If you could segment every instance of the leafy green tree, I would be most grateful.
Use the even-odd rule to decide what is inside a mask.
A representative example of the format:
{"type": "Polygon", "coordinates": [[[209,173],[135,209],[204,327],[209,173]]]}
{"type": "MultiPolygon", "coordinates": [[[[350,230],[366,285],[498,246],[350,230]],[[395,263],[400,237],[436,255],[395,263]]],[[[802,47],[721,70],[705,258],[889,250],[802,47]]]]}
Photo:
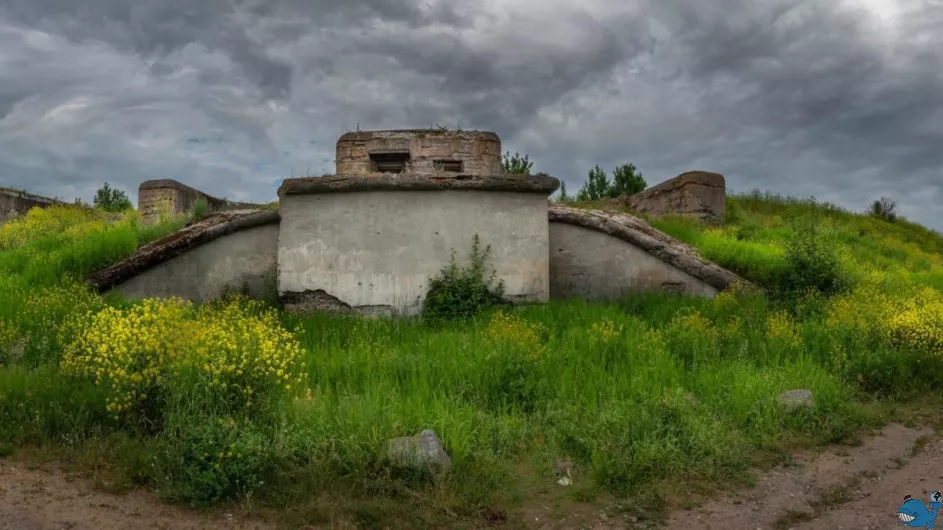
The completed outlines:
{"type": "Polygon", "coordinates": [[[569,202],[570,198],[567,193],[566,188],[565,182],[561,182],[558,198],[558,202],[569,202]]]}
{"type": "Polygon", "coordinates": [[[111,212],[119,212],[133,208],[131,201],[123,191],[113,188],[106,182],[102,188],[98,189],[94,198],[93,205],[106,211],[111,212]]]}
{"type": "Polygon", "coordinates": [[[610,192],[609,196],[613,198],[623,196],[630,196],[642,191],[647,187],[647,183],[634,164],[628,163],[620,166],[613,170],[613,184],[610,188],[610,192]]]}
{"type": "Polygon", "coordinates": [[[597,165],[593,169],[589,171],[587,181],[577,194],[577,199],[581,201],[595,201],[603,199],[609,196],[609,190],[611,185],[605,172],[597,165]]]}
{"type": "Polygon", "coordinates": [[[512,156],[509,151],[503,155],[502,166],[502,170],[504,173],[517,174],[530,174],[530,170],[532,169],[533,163],[526,154],[522,158],[517,152],[512,156]]]}

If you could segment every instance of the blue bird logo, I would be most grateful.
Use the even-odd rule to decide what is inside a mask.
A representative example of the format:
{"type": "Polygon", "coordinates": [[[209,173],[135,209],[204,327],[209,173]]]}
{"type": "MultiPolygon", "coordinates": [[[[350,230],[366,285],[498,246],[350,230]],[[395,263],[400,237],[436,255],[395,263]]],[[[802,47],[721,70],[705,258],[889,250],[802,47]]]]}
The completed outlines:
{"type": "Polygon", "coordinates": [[[931,529],[935,528],[935,520],[941,507],[943,507],[943,494],[939,491],[933,491],[930,495],[930,502],[928,505],[908,495],[904,497],[904,501],[897,512],[898,518],[903,525],[909,527],[931,529]]]}

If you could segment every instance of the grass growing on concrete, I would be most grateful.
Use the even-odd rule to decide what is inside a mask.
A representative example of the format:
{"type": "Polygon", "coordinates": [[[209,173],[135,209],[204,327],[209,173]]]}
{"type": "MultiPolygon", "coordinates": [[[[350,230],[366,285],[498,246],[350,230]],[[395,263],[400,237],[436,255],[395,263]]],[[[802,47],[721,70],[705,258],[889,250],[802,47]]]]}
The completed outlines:
{"type": "Polygon", "coordinates": [[[741,479],[755,453],[785,451],[795,445],[843,440],[876,420],[869,406],[875,396],[902,402],[943,385],[943,296],[937,288],[943,240],[913,224],[888,222],[774,197],[734,197],[727,227],[706,229],[682,219],[660,220],[658,227],[697,246],[705,255],[775,288],[790,264],[785,252],[797,229],[791,221],[814,209],[850,287],[829,297],[790,289],[787,297],[730,291],[710,301],[663,294],[636,295],[608,305],[567,300],[518,310],[492,309],[462,323],[283,315],[238,299],[200,308],[100,299],[70,280],[131,252],[146,232],[132,220],[101,221],[95,212],[49,209],[50,220],[36,213],[4,230],[0,261],[0,293],[17,304],[0,310],[0,446],[38,448],[109,474],[111,488],[145,484],[167,498],[203,505],[235,497],[251,508],[276,510],[285,522],[420,527],[459,521],[479,523],[505,511],[513,518],[536,498],[558,502],[628,496],[653,506],[665,484],[718,483],[741,479]],[[438,432],[452,458],[454,471],[443,479],[391,467],[384,445],[389,438],[415,434],[428,427],[438,432]],[[776,404],[779,392],[806,387],[815,392],[814,408],[787,413],[776,404]],[[572,462],[572,486],[558,486],[555,470],[560,459],[572,462]],[[78,357],[90,371],[68,369],[78,357]]]}

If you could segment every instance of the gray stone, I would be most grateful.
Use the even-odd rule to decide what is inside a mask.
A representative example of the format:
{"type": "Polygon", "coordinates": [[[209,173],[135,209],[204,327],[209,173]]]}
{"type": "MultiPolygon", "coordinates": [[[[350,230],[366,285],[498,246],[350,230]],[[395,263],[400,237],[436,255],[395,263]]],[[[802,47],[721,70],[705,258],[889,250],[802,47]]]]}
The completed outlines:
{"type": "Polygon", "coordinates": [[[804,408],[812,409],[814,402],[813,391],[806,389],[796,389],[787,391],[779,395],[778,400],[783,409],[789,412],[804,408]]]}
{"type": "Polygon", "coordinates": [[[440,472],[448,472],[451,468],[451,460],[445,449],[442,441],[433,430],[426,429],[416,436],[395,438],[390,440],[388,449],[391,460],[407,467],[428,468],[440,472]]]}

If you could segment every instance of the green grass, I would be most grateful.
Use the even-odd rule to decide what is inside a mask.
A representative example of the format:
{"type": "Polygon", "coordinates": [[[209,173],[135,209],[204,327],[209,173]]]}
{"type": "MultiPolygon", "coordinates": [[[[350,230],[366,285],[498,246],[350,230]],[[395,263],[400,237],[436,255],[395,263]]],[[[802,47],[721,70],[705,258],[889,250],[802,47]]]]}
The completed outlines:
{"type": "MultiPolygon", "coordinates": [[[[128,301],[104,300],[65,284],[126,255],[181,223],[146,228],[130,220],[69,234],[62,227],[78,221],[64,212],[61,224],[42,225],[0,248],[0,295],[16,303],[0,307],[0,448],[5,453],[41,448],[81,468],[107,472],[106,488],[120,489],[144,484],[168,499],[208,505],[234,496],[251,509],[275,513],[286,524],[349,524],[371,527],[423,527],[451,524],[479,525],[499,512],[516,522],[536,502],[570,506],[616,500],[638,515],[686,490],[707,490],[711,485],[744,483],[758,455],[783,455],[797,447],[848,440],[885,419],[886,404],[905,403],[943,388],[943,369],[936,354],[836,320],[848,306],[822,297],[783,299],[756,294],[725,294],[714,300],[642,293],[606,305],[564,300],[503,313],[488,312],[461,323],[280,315],[302,345],[309,395],[288,394],[249,414],[237,430],[220,427],[228,417],[214,410],[212,398],[180,387],[165,394],[158,424],[142,430],[106,414],[104,389],[63,374],[57,366],[62,350],[82,327],[71,318],[128,301]],[[393,467],[384,454],[387,439],[416,433],[433,428],[445,442],[454,464],[453,474],[438,479],[393,467]],[[779,392],[806,387],[815,392],[815,408],[787,414],[776,405],[779,392]],[[215,470],[201,458],[231,444],[243,455],[215,470]],[[563,457],[573,462],[573,487],[557,486],[554,467],[563,457]]],[[[803,201],[754,194],[729,198],[725,227],[708,229],[682,217],[653,221],[654,226],[697,247],[705,256],[765,286],[774,285],[789,266],[784,254],[796,220],[814,211],[820,215],[825,237],[855,282],[849,304],[864,285],[875,286],[874,274],[905,286],[939,288],[943,283],[940,236],[904,220],[891,223],[803,201]]],[[[98,214],[86,211],[79,221],[94,224],[98,214]]],[[[891,292],[902,305],[910,290],[891,292]]]]}

